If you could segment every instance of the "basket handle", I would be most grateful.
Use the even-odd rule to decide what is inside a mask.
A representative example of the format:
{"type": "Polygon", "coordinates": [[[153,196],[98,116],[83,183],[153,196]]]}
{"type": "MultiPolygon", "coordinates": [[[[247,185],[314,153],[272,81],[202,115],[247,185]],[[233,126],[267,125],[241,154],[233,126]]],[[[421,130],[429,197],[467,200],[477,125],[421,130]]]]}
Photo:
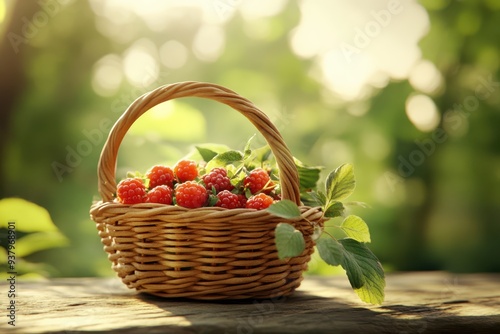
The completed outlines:
{"type": "Polygon", "coordinates": [[[172,99],[186,97],[197,97],[210,99],[228,105],[242,114],[255,126],[264,137],[269,145],[276,159],[278,166],[283,199],[288,199],[300,205],[300,194],[298,173],[292,155],[278,130],[272,123],[269,118],[250,101],[242,97],[236,93],[222,86],[211,83],[188,81],[161,86],[139,97],[131,104],[114,125],[110,132],[102,150],[98,164],[98,190],[104,202],[109,202],[113,200],[113,196],[116,191],[116,170],[118,149],[126,133],[133,123],[143,114],[154,106],[172,99]]]}

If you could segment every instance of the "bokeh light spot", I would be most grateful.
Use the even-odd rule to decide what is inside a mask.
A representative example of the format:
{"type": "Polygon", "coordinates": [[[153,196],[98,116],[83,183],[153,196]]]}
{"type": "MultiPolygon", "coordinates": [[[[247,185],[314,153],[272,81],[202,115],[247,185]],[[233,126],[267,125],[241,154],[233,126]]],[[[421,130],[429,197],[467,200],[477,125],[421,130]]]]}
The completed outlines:
{"type": "Polygon", "coordinates": [[[225,36],[224,32],[220,26],[212,25],[203,25],[198,31],[194,39],[193,44],[193,51],[196,57],[202,61],[211,62],[216,61],[220,56],[224,50],[225,46],[225,36]]]}
{"type": "Polygon", "coordinates": [[[158,79],[159,75],[159,64],[154,55],[157,51],[155,46],[149,39],[142,39],[135,42],[124,54],[123,64],[125,76],[130,83],[135,86],[144,88],[150,85],[158,79]]]}
{"type": "Polygon", "coordinates": [[[163,65],[169,68],[175,69],[180,68],[186,64],[188,56],[188,49],[181,43],[175,40],[171,40],[166,42],[160,47],[159,52],[161,61],[163,65]]]}
{"type": "Polygon", "coordinates": [[[118,55],[110,54],[98,60],[94,66],[92,76],[92,82],[91,82],[93,90],[99,95],[104,96],[111,96],[115,94],[118,90],[121,83],[123,79],[123,75],[121,67],[121,59],[118,55]]]}
{"type": "Polygon", "coordinates": [[[432,99],[425,95],[417,94],[409,97],[406,102],[406,113],[409,119],[414,126],[421,131],[428,132],[434,130],[439,124],[440,120],[440,116],[438,112],[437,108],[432,99]]]}
{"type": "Polygon", "coordinates": [[[443,79],[441,74],[434,64],[427,60],[422,60],[410,71],[409,81],[413,88],[427,94],[431,94],[437,91],[443,84],[443,79]]]}

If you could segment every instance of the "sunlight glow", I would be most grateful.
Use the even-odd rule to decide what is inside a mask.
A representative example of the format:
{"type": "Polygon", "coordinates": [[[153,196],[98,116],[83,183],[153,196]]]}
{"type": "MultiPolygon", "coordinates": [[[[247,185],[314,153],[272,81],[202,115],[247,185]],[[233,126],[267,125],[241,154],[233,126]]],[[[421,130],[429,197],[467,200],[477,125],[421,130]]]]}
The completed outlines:
{"type": "Polygon", "coordinates": [[[6,12],[6,5],[4,0],[0,0],[0,23],[1,23],[5,20],[6,12]]]}
{"type": "Polygon", "coordinates": [[[421,131],[425,132],[429,132],[435,129],[439,124],[440,120],[440,116],[438,110],[436,106],[431,98],[425,95],[417,94],[419,95],[413,95],[408,98],[406,102],[406,113],[409,119],[414,126],[421,131]]]}
{"type": "Polygon", "coordinates": [[[163,65],[169,68],[175,69],[180,68],[186,64],[188,56],[188,49],[181,43],[175,40],[169,40],[162,45],[159,50],[160,58],[163,65]]]}
{"type": "Polygon", "coordinates": [[[241,1],[241,3],[238,7],[242,15],[245,20],[252,20],[276,15],[280,13],[283,9],[287,2],[287,0],[275,0],[271,1],[265,0],[253,0],[251,1],[241,1]]]}
{"type": "Polygon", "coordinates": [[[92,77],[92,87],[94,91],[98,94],[102,96],[111,96],[115,94],[118,90],[123,78],[121,59],[119,56],[112,54],[108,54],[95,63],[93,70],[92,77]]]}
{"type": "Polygon", "coordinates": [[[147,39],[142,39],[137,41],[125,52],[123,62],[124,72],[125,76],[130,83],[131,84],[137,87],[147,87],[158,79],[159,75],[159,64],[157,60],[158,56],[156,47],[153,42],[147,39]]]}
{"type": "Polygon", "coordinates": [[[193,44],[193,51],[196,57],[202,61],[211,62],[216,61],[220,56],[224,50],[225,44],[225,34],[222,28],[216,25],[206,25],[199,29],[194,39],[193,44]]]}
{"type": "MultiPolygon", "coordinates": [[[[298,25],[289,34],[289,46],[298,57],[312,60],[310,75],[335,96],[344,100],[365,100],[393,80],[404,80],[411,77],[412,85],[422,92],[428,94],[440,87],[439,73],[427,62],[422,62],[419,42],[429,29],[429,18],[425,9],[415,0],[353,0],[348,2],[340,0],[303,0],[298,3],[300,18],[298,25]]],[[[134,44],[124,55],[124,69],[127,80],[137,86],[144,86],[146,82],[153,82],[158,73],[160,64],[171,69],[181,68],[186,64],[191,53],[202,62],[214,62],[220,58],[226,47],[226,33],[224,26],[234,14],[239,14],[248,24],[248,37],[264,39],[281,30],[278,26],[271,26],[264,19],[280,14],[289,2],[285,0],[268,1],[260,0],[249,2],[241,0],[204,2],[199,0],[174,1],[170,0],[161,1],[151,0],[138,1],[130,0],[89,0],[91,7],[96,14],[96,27],[103,34],[120,43],[133,43],[139,36],[138,20],[142,21],[150,30],[157,32],[175,32],[180,26],[194,33],[191,46],[168,39],[157,45],[153,42],[134,44]]]]}
{"type": "MultiPolygon", "coordinates": [[[[396,207],[400,205],[406,201],[407,195],[407,190],[403,183],[396,183],[394,187],[390,187],[386,177],[386,173],[380,173],[380,175],[373,184],[373,194],[377,201],[384,205],[391,207],[396,207]]],[[[387,171],[390,173],[395,173],[392,171],[387,171]]]]}
{"type": "Polygon", "coordinates": [[[382,160],[386,158],[391,152],[391,146],[387,138],[382,133],[373,131],[369,131],[361,135],[361,147],[366,155],[374,160],[382,160]]]}
{"type": "Polygon", "coordinates": [[[313,76],[344,99],[348,100],[363,99],[372,88],[382,88],[388,83],[388,79],[402,80],[407,78],[415,64],[422,57],[417,43],[429,30],[429,20],[427,12],[416,0],[374,0],[369,2],[361,0],[347,2],[339,0],[304,0],[300,3],[301,20],[298,26],[290,35],[290,44],[293,51],[300,57],[313,59],[318,62],[321,71],[313,76]],[[381,75],[383,80],[375,79],[381,75]]]}
{"type": "Polygon", "coordinates": [[[444,81],[442,75],[433,63],[427,60],[422,60],[410,71],[409,81],[413,88],[427,94],[431,94],[434,93],[442,87],[444,81]]]}
{"type": "Polygon", "coordinates": [[[159,104],[150,109],[147,113],[133,123],[128,133],[139,137],[146,137],[153,140],[163,139],[164,140],[170,140],[190,142],[195,141],[204,141],[206,130],[206,122],[204,116],[198,109],[194,108],[188,104],[175,100],[159,104]]]}
{"type": "Polygon", "coordinates": [[[345,142],[340,140],[327,140],[321,143],[320,142],[320,147],[323,165],[339,165],[346,161],[352,161],[354,160],[352,148],[345,142]]]}

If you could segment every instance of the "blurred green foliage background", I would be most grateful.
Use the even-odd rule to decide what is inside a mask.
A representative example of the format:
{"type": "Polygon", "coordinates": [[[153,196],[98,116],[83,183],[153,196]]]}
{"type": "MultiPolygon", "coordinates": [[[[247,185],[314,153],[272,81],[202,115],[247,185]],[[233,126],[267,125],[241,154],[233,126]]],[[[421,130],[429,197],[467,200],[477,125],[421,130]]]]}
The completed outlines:
{"type": "MultiPolygon", "coordinates": [[[[98,199],[96,169],[99,154],[111,125],[135,98],[160,85],[186,80],[207,81],[224,85],[249,99],[267,113],[282,133],[293,155],[307,164],[324,166],[325,174],[343,163],[353,163],[358,184],[352,199],[369,203],[370,209],[352,209],[369,224],[372,237],[371,248],[387,270],[447,270],[461,272],[500,271],[500,84],[499,80],[500,50],[500,2],[493,0],[469,1],[433,0],[343,1],[217,1],[80,1],[60,0],[26,1],[0,0],[0,28],[3,35],[0,52],[0,137],[0,198],[20,197],[48,210],[54,223],[69,241],[65,246],[29,254],[29,261],[45,263],[44,273],[54,276],[114,275],[88,212],[92,201],[98,199]]],[[[122,179],[129,170],[144,171],[155,163],[173,163],[188,153],[194,144],[205,142],[220,143],[238,149],[257,131],[240,114],[214,102],[198,99],[183,99],[170,102],[143,116],[131,129],[121,147],[117,175],[122,179]]],[[[314,259],[309,272],[323,274],[333,272],[314,259]]]]}

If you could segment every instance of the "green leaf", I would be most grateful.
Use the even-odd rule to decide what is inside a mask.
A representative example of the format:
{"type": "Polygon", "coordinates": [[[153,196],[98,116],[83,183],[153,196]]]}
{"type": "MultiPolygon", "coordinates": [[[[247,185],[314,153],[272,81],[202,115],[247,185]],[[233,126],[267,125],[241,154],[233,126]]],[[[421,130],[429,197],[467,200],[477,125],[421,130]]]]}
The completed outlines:
{"type": "Polygon", "coordinates": [[[269,146],[270,145],[265,145],[265,146],[255,149],[253,152],[255,156],[255,160],[260,163],[262,163],[269,159],[270,156],[272,151],[271,150],[269,146]]]}
{"type": "Polygon", "coordinates": [[[275,229],[275,242],[278,253],[278,257],[281,259],[298,256],[304,251],[305,247],[305,241],[303,236],[300,231],[295,229],[292,225],[284,223],[279,223],[275,229]]]}
{"type": "Polygon", "coordinates": [[[235,167],[232,165],[228,165],[227,167],[228,173],[229,178],[230,176],[231,184],[236,188],[237,188],[241,187],[244,180],[247,175],[242,169],[235,170],[235,167]]]}
{"type": "Polygon", "coordinates": [[[213,143],[203,143],[195,146],[197,152],[199,148],[215,152],[218,154],[228,151],[229,151],[232,149],[228,146],[223,144],[213,143]]]}
{"type": "Polygon", "coordinates": [[[328,265],[336,266],[340,265],[343,260],[343,246],[336,240],[332,238],[328,237],[319,238],[316,242],[316,245],[320,256],[328,265]]]}
{"type": "Polygon", "coordinates": [[[345,218],[340,227],[346,234],[347,236],[352,238],[358,241],[363,243],[367,243],[371,242],[369,229],[367,225],[363,219],[357,216],[353,215],[349,215],[349,216],[345,218]]]}
{"type": "Polygon", "coordinates": [[[313,207],[316,206],[324,207],[326,204],[326,196],[323,192],[319,191],[308,191],[310,192],[305,192],[301,193],[301,200],[304,204],[305,205],[313,207]]]}
{"type": "Polygon", "coordinates": [[[268,144],[259,148],[252,150],[246,149],[243,160],[243,165],[249,170],[250,170],[267,165],[270,167],[276,166],[276,162],[271,156],[272,152],[268,144]]]}
{"type": "Polygon", "coordinates": [[[42,232],[32,233],[24,236],[16,241],[16,256],[20,257],[24,257],[31,254],[42,250],[65,246],[68,245],[68,240],[60,232],[56,231],[51,231],[49,232],[42,232]]]}
{"type": "Polygon", "coordinates": [[[48,211],[42,207],[20,198],[8,198],[0,200],[0,227],[8,228],[8,222],[14,222],[17,231],[30,232],[57,231],[57,228],[52,221],[48,211]]]}
{"type": "MultiPolygon", "coordinates": [[[[355,256],[349,252],[347,252],[344,246],[343,250],[343,254],[342,258],[341,265],[346,271],[349,281],[353,289],[358,289],[362,288],[365,284],[365,278],[363,274],[363,271],[360,265],[359,265],[355,256]]],[[[342,242],[342,240],[339,241],[342,242]]]]}
{"type": "Polygon", "coordinates": [[[217,196],[213,194],[215,193],[213,191],[212,194],[210,194],[208,198],[208,202],[207,206],[211,207],[215,206],[215,205],[218,201],[219,200],[217,196]]]}
{"type": "Polygon", "coordinates": [[[236,162],[242,162],[243,156],[241,152],[233,150],[217,154],[214,158],[207,163],[206,170],[209,171],[214,168],[219,167],[224,167],[227,165],[232,164],[236,162]]]}
{"type": "Polygon", "coordinates": [[[197,144],[187,155],[182,158],[186,159],[198,161],[202,159],[206,162],[210,161],[212,155],[212,159],[216,154],[219,154],[232,150],[229,146],[223,144],[211,143],[203,143],[201,144],[197,144]],[[214,156],[212,152],[216,152],[214,156]]]}
{"type": "Polygon", "coordinates": [[[362,301],[373,304],[381,304],[384,299],[385,277],[383,268],[376,256],[371,252],[365,244],[349,238],[339,240],[344,249],[343,258],[341,265],[346,271],[350,283],[354,290],[362,301]]]}
{"type": "Polygon", "coordinates": [[[128,178],[135,178],[144,179],[146,178],[144,174],[139,171],[127,171],[126,176],[128,178]]]}
{"type": "Polygon", "coordinates": [[[214,158],[218,153],[214,151],[207,148],[202,147],[198,146],[195,146],[196,149],[201,156],[204,161],[207,162],[208,162],[214,158]]]}
{"type": "Polygon", "coordinates": [[[351,195],[354,190],[355,186],[355,180],[354,176],[353,167],[351,164],[343,164],[336,169],[327,176],[326,185],[327,200],[332,201],[340,201],[345,198],[351,195]]]}
{"type": "Polygon", "coordinates": [[[299,207],[293,202],[289,200],[285,199],[278,201],[270,205],[266,210],[271,213],[282,218],[290,219],[295,218],[301,217],[301,213],[299,207]]]}
{"type": "Polygon", "coordinates": [[[325,212],[325,217],[332,218],[343,216],[345,213],[345,209],[343,204],[341,203],[343,202],[332,202],[328,207],[325,212]]]}
{"type": "Polygon", "coordinates": [[[246,143],[244,149],[244,159],[248,159],[252,154],[251,145],[252,140],[255,138],[256,134],[255,134],[251,136],[246,143]]]}
{"type": "Polygon", "coordinates": [[[314,166],[316,167],[311,166],[307,166],[300,161],[294,157],[295,164],[299,175],[299,184],[300,192],[304,192],[309,190],[316,189],[317,183],[320,177],[320,173],[323,167],[314,166]]]}

